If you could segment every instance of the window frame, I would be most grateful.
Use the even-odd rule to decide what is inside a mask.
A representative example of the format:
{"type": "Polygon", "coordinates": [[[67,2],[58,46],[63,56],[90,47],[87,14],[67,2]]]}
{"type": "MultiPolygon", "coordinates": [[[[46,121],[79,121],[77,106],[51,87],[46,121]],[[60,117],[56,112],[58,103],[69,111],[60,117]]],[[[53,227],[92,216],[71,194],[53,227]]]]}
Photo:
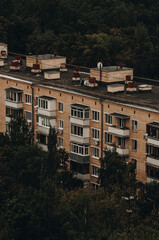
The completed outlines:
{"type": "Polygon", "coordinates": [[[98,122],[99,122],[99,116],[100,112],[96,110],[92,110],[92,120],[98,122]]]}
{"type": "Polygon", "coordinates": [[[32,101],[32,100],[31,96],[33,95],[25,93],[25,104],[27,104],[31,105],[32,101]]]}
{"type": "Polygon", "coordinates": [[[112,115],[108,113],[105,113],[105,124],[112,125],[112,115]]]}
{"type": "Polygon", "coordinates": [[[135,139],[131,139],[132,141],[132,148],[131,146],[132,150],[132,151],[137,152],[137,140],[135,139]]]}

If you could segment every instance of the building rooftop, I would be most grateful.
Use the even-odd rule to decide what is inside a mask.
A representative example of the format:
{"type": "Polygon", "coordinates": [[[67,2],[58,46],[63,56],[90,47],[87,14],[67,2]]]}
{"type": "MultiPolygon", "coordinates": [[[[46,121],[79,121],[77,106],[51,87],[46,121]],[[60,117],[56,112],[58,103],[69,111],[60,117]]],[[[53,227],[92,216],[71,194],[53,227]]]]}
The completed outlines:
{"type": "MultiPolygon", "coordinates": [[[[116,66],[105,66],[107,67],[103,67],[101,70],[105,72],[119,71],[128,70],[133,68],[124,67],[116,66]]],[[[101,71],[100,70],[99,68],[94,68],[93,69],[101,71]]]]}
{"type": "MultiPolygon", "coordinates": [[[[52,80],[48,80],[44,78],[44,73],[35,74],[31,73],[30,69],[26,69],[25,64],[25,59],[22,60],[22,67],[20,71],[10,71],[10,65],[11,59],[9,58],[5,63],[4,70],[2,67],[0,70],[0,76],[3,77],[9,76],[9,79],[13,77],[19,79],[32,82],[34,84],[38,84],[51,87],[58,88],[64,91],[72,91],[78,94],[82,94],[86,96],[91,96],[95,98],[106,100],[114,102],[132,105],[136,107],[148,109],[155,111],[159,111],[159,81],[157,84],[151,83],[145,82],[148,84],[152,84],[152,91],[146,91],[141,93],[138,91],[133,93],[121,92],[111,93],[107,92],[107,84],[103,82],[99,83],[97,87],[92,88],[84,85],[79,81],[73,81],[72,79],[74,71],[67,65],[68,72],[60,72],[60,79],[52,80]]],[[[89,69],[87,68],[85,69],[80,69],[80,76],[81,80],[86,80],[89,76],[89,69]]],[[[136,81],[136,86],[146,83],[141,81],[136,81]]],[[[105,67],[104,69],[109,68],[105,67]]]]}
{"type": "Polygon", "coordinates": [[[29,55],[26,57],[33,58],[41,60],[54,59],[55,59],[58,58],[56,59],[64,58],[66,57],[57,55],[56,56],[53,54],[45,54],[43,55],[29,55]]]}

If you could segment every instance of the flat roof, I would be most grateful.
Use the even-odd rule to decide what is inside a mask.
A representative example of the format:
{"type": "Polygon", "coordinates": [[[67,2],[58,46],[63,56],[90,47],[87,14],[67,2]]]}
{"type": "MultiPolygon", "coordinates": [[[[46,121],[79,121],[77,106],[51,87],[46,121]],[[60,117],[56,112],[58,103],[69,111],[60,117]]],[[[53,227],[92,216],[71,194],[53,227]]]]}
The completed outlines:
{"type": "Polygon", "coordinates": [[[28,55],[27,58],[33,58],[41,60],[53,59],[57,59],[66,58],[63,56],[56,55],[56,56],[53,54],[45,54],[43,55],[28,55]]]}
{"type": "MultiPolygon", "coordinates": [[[[152,91],[147,91],[140,93],[139,91],[132,93],[127,92],[123,92],[109,93],[107,90],[107,83],[102,82],[96,87],[90,87],[83,85],[81,85],[80,81],[73,81],[72,79],[74,71],[73,66],[72,68],[66,64],[68,71],[66,72],[60,72],[60,78],[55,80],[51,79],[48,80],[44,78],[44,72],[36,74],[35,73],[31,73],[30,69],[26,69],[25,65],[25,61],[26,60],[22,59],[22,67],[20,71],[10,71],[9,66],[10,68],[10,62],[14,59],[9,56],[8,59],[8,64],[5,64],[4,69],[0,67],[1,78],[6,77],[10,78],[20,79],[20,80],[28,83],[32,83],[36,85],[58,89],[62,91],[65,91],[79,94],[84,96],[93,97],[97,99],[101,99],[107,101],[128,105],[134,107],[145,109],[149,111],[149,109],[155,112],[159,112],[159,81],[155,85],[155,80],[151,83],[152,87],[152,91]]],[[[89,78],[90,71],[88,68],[84,69],[81,68],[80,72],[80,76],[83,80],[89,78]]],[[[144,79],[136,82],[136,86],[146,83],[144,79]]],[[[150,84],[148,81],[146,84],[150,84]]]]}
{"type": "MultiPolygon", "coordinates": [[[[114,66],[106,66],[101,69],[101,70],[105,72],[119,71],[128,70],[133,70],[133,68],[126,67],[114,66]]],[[[93,68],[91,69],[100,71],[100,69],[98,68],[93,68]]]]}
{"type": "Polygon", "coordinates": [[[159,122],[153,122],[146,125],[153,127],[158,128],[159,128],[159,122]]]}
{"type": "Polygon", "coordinates": [[[130,116],[123,114],[115,112],[110,115],[117,117],[116,118],[126,119],[130,118],[130,116]]]}
{"type": "Polygon", "coordinates": [[[50,96],[43,95],[43,96],[38,97],[41,99],[52,100],[53,100],[57,99],[50,96]]]}
{"type": "Polygon", "coordinates": [[[22,92],[24,91],[21,89],[19,89],[11,87],[9,88],[4,89],[7,91],[22,92]]]}
{"type": "Polygon", "coordinates": [[[73,107],[81,109],[89,109],[90,107],[85,105],[79,104],[71,104],[71,107],[73,107]]]}

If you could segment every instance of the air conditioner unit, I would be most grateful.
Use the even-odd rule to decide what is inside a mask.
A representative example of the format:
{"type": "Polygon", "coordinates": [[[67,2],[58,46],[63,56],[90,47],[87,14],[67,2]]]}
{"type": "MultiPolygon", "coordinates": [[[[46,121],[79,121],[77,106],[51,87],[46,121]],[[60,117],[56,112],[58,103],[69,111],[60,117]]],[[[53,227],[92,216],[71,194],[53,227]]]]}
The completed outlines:
{"type": "Polygon", "coordinates": [[[148,135],[149,134],[144,134],[144,139],[147,139],[148,135]]]}
{"type": "Polygon", "coordinates": [[[58,129],[58,133],[62,135],[63,134],[63,130],[62,129],[58,129]]]}
{"type": "Polygon", "coordinates": [[[99,140],[94,140],[94,144],[96,145],[99,145],[99,140]]]}

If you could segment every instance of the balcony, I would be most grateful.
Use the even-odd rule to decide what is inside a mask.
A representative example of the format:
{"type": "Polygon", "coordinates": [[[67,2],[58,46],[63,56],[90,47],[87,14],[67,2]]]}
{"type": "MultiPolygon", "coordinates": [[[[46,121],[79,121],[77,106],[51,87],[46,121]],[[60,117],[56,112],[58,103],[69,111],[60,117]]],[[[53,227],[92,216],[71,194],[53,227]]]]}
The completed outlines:
{"type": "Polygon", "coordinates": [[[112,127],[108,127],[108,133],[113,134],[116,136],[121,137],[125,137],[125,138],[129,137],[129,129],[124,129],[114,126],[110,126],[112,127]]]}
{"type": "Polygon", "coordinates": [[[41,115],[49,117],[55,117],[56,119],[56,110],[52,110],[52,111],[40,108],[38,108],[38,115],[41,115]]]}
{"type": "Polygon", "coordinates": [[[38,115],[43,115],[43,116],[55,118],[56,116],[56,99],[49,96],[41,96],[40,98],[39,96],[38,103],[38,115]]]}
{"type": "Polygon", "coordinates": [[[70,140],[71,142],[75,142],[81,144],[89,144],[90,140],[90,138],[88,137],[83,137],[76,135],[71,134],[70,136],[70,140]]]}
{"type": "Polygon", "coordinates": [[[147,143],[151,145],[153,145],[157,147],[159,147],[159,139],[157,138],[148,136],[147,139],[147,143]]]}
{"type": "Polygon", "coordinates": [[[21,89],[13,88],[12,87],[7,89],[6,90],[6,97],[5,104],[8,108],[9,107],[16,109],[20,109],[23,108],[22,96],[23,92],[21,89]]]}
{"type": "Polygon", "coordinates": [[[147,177],[147,183],[151,183],[151,182],[155,181],[159,183],[159,179],[158,179],[151,177],[147,177]]]}
{"type": "Polygon", "coordinates": [[[91,180],[90,179],[90,174],[86,174],[76,173],[75,177],[78,179],[79,179],[84,182],[87,181],[91,180]]]}
{"type": "Polygon", "coordinates": [[[9,107],[16,109],[22,109],[23,107],[23,102],[15,102],[11,100],[7,99],[5,100],[5,104],[8,108],[9,107]]]}
{"type": "Polygon", "coordinates": [[[70,123],[79,125],[84,126],[89,126],[90,124],[89,115],[89,111],[90,111],[89,107],[84,105],[78,104],[72,104],[71,106],[70,119],[70,123]]]}
{"type": "Polygon", "coordinates": [[[152,167],[152,164],[155,168],[155,166],[159,167],[159,157],[157,158],[154,156],[147,156],[147,164],[150,164],[152,167]]]}
{"type": "Polygon", "coordinates": [[[89,126],[90,124],[90,120],[88,119],[83,119],[77,118],[70,116],[70,123],[79,125],[84,126],[89,126]]]}
{"type": "Polygon", "coordinates": [[[128,156],[129,156],[129,149],[123,148],[112,146],[111,145],[106,148],[111,151],[116,151],[119,155],[124,157],[125,155],[125,157],[128,156]]]}
{"type": "Polygon", "coordinates": [[[120,156],[129,156],[129,149],[122,148],[118,148],[117,146],[116,151],[120,156]]]}
{"type": "Polygon", "coordinates": [[[70,159],[77,162],[78,163],[82,164],[87,163],[89,163],[89,156],[86,156],[73,153],[70,153],[70,159]]]}
{"type": "Polygon", "coordinates": [[[42,134],[49,135],[50,127],[40,126],[38,126],[38,132],[42,134]]]}
{"type": "Polygon", "coordinates": [[[48,146],[40,143],[36,144],[38,145],[38,147],[42,148],[43,151],[48,151],[48,146]]]}

